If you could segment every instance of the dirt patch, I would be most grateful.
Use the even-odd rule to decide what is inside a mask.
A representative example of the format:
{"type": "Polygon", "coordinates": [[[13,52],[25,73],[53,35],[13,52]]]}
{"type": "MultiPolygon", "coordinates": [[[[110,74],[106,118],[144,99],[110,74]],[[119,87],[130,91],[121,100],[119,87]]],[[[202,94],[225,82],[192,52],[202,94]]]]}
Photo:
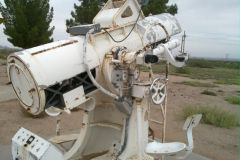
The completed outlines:
{"type": "MultiPolygon", "coordinates": [[[[54,117],[50,117],[44,114],[42,115],[38,118],[34,118],[30,116],[22,110],[18,100],[10,100],[12,101],[8,101],[0,103],[0,127],[1,125],[0,134],[0,139],[1,137],[0,145],[7,145],[11,143],[11,139],[18,130],[22,127],[23,127],[43,137],[48,137],[54,135],[55,135],[56,125],[56,118],[54,117]]],[[[75,131],[80,128],[80,127],[82,120],[82,113],[81,111],[79,112],[74,112],[73,111],[71,115],[63,114],[62,117],[62,130],[65,131],[70,132],[75,131]]]]}
{"type": "MultiPolygon", "coordinates": [[[[238,86],[230,85],[217,85],[219,87],[208,89],[217,93],[217,96],[202,95],[201,92],[207,88],[201,87],[193,87],[175,83],[189,80],[193,81],[192,79],[188,78],[173,76],[169,76],[168,97],[167,125],[166,136],[166,141],[178,141],[187,143],[186,134],[182,129],[185,120],[179,119],[178,115],[182,113],[182,108],[186,105],[202,105],[217,106],[229,112],[238,114],[238,105],[232,105],[225,101],[225,98],[229,96],[238,96],[238,86]],[[218,90],[222,90],[224,92],[218,92],[218,90]]],[[[11,139],[20,127],[23,127],[43,137],[48,137],[55,134],[56,124],[56,118],[43,115],[39,118],[33,118],[21,111],[20,106],[17,100],[13,100],[0,103],[0,127],[1,125],[0,133],[0,145],[6,145],[11,143],[11,139]]],[[[219,128],[204,124],[200,124],[194,131],[195,147],[194,152],[195,152],[207,157],[218,160],[238,160],[238,129],[229,129],[219,128]]],[[[71,116],[63,113],[62,129],[70,132],[80,128],[82,113],[82,111],[72,112],[71,116]]],[[[4,68],[0,65],[0,85],[4,85],[7,81],[6,73],[4,68]]],[[[159,119],[160,115],[160,108],[157,106],[153,106],[151,111],[153,119],[159,119]]],[[[155,124],[150,124],[158,138],[161,134],[161,127],[155,124]]],[[[200,80],[200,82],[213,82],[210,80],[200,80]]],[[[148,74],[141,75],[146,78],[148,74]]]]}
{"type": "MultiPolygon", "coordinates": [[[[209,89],[202,87],[193,87],[175,83],[176,82],[186,81],[188,80],[194,81],[191,79],[183,77],[169,76],[168,97],[167,125],[166,134],[166,140],[171,142],[172,141],[180,141],[187,142],[186,132],[182,130],[184,120],[180,119],[180,115],[184,106],[187,105],[212,106],[216,106],[226,111],[234,114],[238,114],[238,105],[232,105],[225,101],[225,98],[229,96],[238,95],[236,91],[239,87],[235,85],[218,85],[218,87],[209,89]],[[206,89],[213,91],[217,93],[217,96],[202,95],[201,92],[206,89]],[[217,92],[221,90],[224,92],[217,92]]],[[[238,129],[228,129],[220,128],[205,124],[201,124],[195,128],[193,132],[195,146],[194,151],[195,152],[215,160],[235,160],[239,159],[239,152],[238,129]]],[[[151,110],[153,120],[154,119],[159,119],[160,113],[158,106],[153,106],[151,110]]],[[[156,136],[161,136],[161,127],[153,123],[149,125],[155,130],[156,136]]],[[[200,80],[202,82],[212,82],[208,81],[200,80]]],[[[200,81],[198,80],[193,80],[196,81],[200,81]]]]}

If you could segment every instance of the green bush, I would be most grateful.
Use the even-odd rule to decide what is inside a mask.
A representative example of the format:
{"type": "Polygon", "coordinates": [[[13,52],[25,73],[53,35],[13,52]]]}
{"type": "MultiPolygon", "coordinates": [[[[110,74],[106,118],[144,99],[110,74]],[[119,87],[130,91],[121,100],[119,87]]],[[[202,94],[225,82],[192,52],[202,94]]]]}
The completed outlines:
{"type": "MultiPolygon", "coordinates": [[[[236,62],[226,61],[213,61],[201,59],[189,59],[189,60],[186,66],[182,68],[178,68],[171,65],[169,67],[169,73],[170,75],[174,75],[188,77],[194,79],[214,79],[216,82],[213,83],[218,84],[238,85],[239,83],[239,76],[238,78],[239,72],[239,65],[240,63],[236,62]]],[[[159,63],[152,65],[153,72],[156,73],[165,73],[166,67],[165,61],[160,61],[159,63]]],[[[146,67],[141,67],[141,71],[147,72],[150,70],[146,67]]]]}
{"type": "Polygon", "coordinates": [[[208,60],[196,58],[192,59],[189,59],[187,65],[188,66],[192,67],[205,68],[222,68],[235,69],[239,69],[240,66],[238,61],[231,61],[215,60],[208,60]]]}
{"type": "Polygon", "coordinates": [[[238,79],[220,79],[216,81],[213,83],[220,84],[225,84],[234,85],[238,85],[239,83],[238,79]]]}
{"type": "Polygon", "coordinates": [[[240,104],[240,98],[235,96],[230,97],[226,98],[226,102],[227,101],[232,104],[240,104]]]}
{"type": "Polygon", "coordinates": [[[183,109],[183,118],[185,118],[185,119],[189,116],[196,114],[202,114],[203,116],[201,122],[207,124],[213,125],[219,127],[228,128],[235,127],[239,125],[237,115],[233,114],[231,114],[216,107],[204,106],[185,106],[183,109]]]}
{"type": "Polygon", "coordinates": [[[209,60],[201,59],[189,59],[188,64],[187,62],[187,66],[193,67],[204,68],[214,68],[214,66],[209,60]]]}
{"type": "Polygon", "coordinates": [[[175,73],[185,74],[189,74],[191,72],[187,69],[189,68],[184,67],[182,68],[177,68],[175,69],[175,73]]]}
{"type": "Polygon", "coordinates": [[[201,92],[201,94],[209,95],[213,96],[217,96],[218,95],[214,92],[206,90],[202,91],[204,92],[201,92]]]}

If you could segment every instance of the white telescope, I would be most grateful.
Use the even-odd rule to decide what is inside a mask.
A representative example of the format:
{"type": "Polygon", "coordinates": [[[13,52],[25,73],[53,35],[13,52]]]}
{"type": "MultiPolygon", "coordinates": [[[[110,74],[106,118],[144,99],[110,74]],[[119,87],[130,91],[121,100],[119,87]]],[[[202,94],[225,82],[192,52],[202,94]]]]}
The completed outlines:
{"type": "MultiPolygon", "coordinates": [[[[10,80],[13,84],[14,90],[22,106],[30,113],[34,115],[38,115],[45,109],[47,109],[53,106],[63,109],[68,106],[66,103],[75,103],[79,105],[79,103],[72,101],[75,99],[66,99],[69,91],[82,85],[84,87],[77,90],[87,94],[95,90],[95,88],[87,78],[88,84],[84,83],[84,81],[79,80],[79,84],[68,84],[72,81],[83,78],[87,76],[83,61],[83,46],[85,35],[81,31],[85,29],[88,30],[92,26],[86,26],[84,27],[76,27],[72,29],[75,34],[82,34],[70,38],[66,40],[59,41],[15,53],[8,57],[8,72],[10,80]],[[59,92],[56,91],[61,88],[63,89],[59,92]],[[52,94],[57,94],[56,96],[52,96],[52,94]]],[[[114,42],[104,30],[99,30],[99,33],[92,34],[87,44],[87,51],[86,55],[88,65],[99,82],[102,81],[99,77],[99,70],[103,71],[102,79],[105,75],[109,80],[111,73],[103,73],[107,66],[104,66],[104,60],[106,60],[106,55],[111,54],[113,47],[124,47],[130,52],[136,52],[143,49],[148,46],[159,43],[181,32],[180,26],[176,19],[171,14],[163,14],[144,18],[142,14],[140,14],[140,18],[134,29],[126,40],[120,43],[114,42]]],[[[116,15],[109,14],[114,10],[118,10],[118,8],[101,10],[95,19],[96,23],[100,23],[101,27],[109,27],[108,31],[114,39],[119,40],[123,39],[132,29],[139,13],[139,8],[134,5],[131,5],[131,9],[134,13],[129,19],[135,21],[126,22],[126,18],[122,18],[120,12],[115,19],[124,24],[117,24],[116,28],[113,26],[106,26],[107,20],[112,22],[112,18],[116,15]]],[[[73,97],[81,101],[82,101],[82,97],[73,97]]],[[[109,84],[110,88],[114,88],[110,82],[109,84]]],[[[129,5],[133,3],[133,1],[129,1],[129,5]]],[[[177,45],[170,48],[172,49],[177,47],[177,45]]],[[[106,84],[105,81],[102,85],[106,84]]]]}
{"type": "Polygon", "coordinates": [[[143,14],[137,0],[109,0],[93,20],[93,24],[87,25],[77,26],[70,28],[71,37],[67,40],[58,41],[22,51],[12,54],[8,58],[8,74],[14,90],[21,105],[27,112],[33,115],[39,115],[44,111],[51,116],[57,116],[63,112],[71,113],[71,110],[77,107],[85,111],[83,117],[83,124],[80,133],[74,136],[60,136],[54,137],[47,141],[32,133],[22,128],[13,138],[13,147],[12,151],[14,159],[25,156],[29,159],[35,158],[44,160],[53,158],[62,159],[83,159],[89,157],[96,160],[105,159],[118,159],[125,160],[135,155],[142,160],[142,155],[148,143],[148,131],[149,127],[148,122],[149,105],[151,101],[155,104],[161,105],[165,100],[167,79],[158,78],[153,81],[152,74],[149,80],[144,81],[140,81],[137,68],[140,66],[145,66],[149,67],[160,60],[165,60],[173,65],[180,67],[185,64],[185,56],[182,61],[176,60],[174,56],[171,54],[171,50],[179,46],[178,40],[171,40],[171,37],[181,32],[181,28],[175,17],[167,13],[146,17],[143,14]],[[62,151],[54,145],[75,139],[74,145],[68,151],[62,151]],[[39,145],[40,140],[44,145],[39,145]]]}

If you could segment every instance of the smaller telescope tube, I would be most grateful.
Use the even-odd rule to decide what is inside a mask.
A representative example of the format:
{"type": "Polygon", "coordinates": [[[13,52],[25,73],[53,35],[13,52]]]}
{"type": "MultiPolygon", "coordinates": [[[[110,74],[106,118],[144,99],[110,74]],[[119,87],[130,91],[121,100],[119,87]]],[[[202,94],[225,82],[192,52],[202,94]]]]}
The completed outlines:
{"type": "MultiPolygon", "coordinates": [[[[164,45],[170,50],[177,48],[177,47],[181,45],[180,44],[179,40],[175,39],[172,40],[165,44],[164,45]]],[[[162,45],[158,45],[157,48],[156,47],[153,51],[153,55],[155,55],[159,57],[163,57],[161,55],[163,54],[165,50],[163,46],[162,45]]]]}

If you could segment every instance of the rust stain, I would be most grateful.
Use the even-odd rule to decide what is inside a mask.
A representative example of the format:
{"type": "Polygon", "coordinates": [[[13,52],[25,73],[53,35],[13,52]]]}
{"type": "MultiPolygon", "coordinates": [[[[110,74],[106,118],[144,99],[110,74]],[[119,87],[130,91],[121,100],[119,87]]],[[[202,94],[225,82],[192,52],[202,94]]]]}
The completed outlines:
{"type": "Polygon", "coordinates": [[[170,39],[169,33],[168,32],[164,25],[163,25],[160,23],[154,25],[158,25],[163,28],[164,32],[165,32],[167,41],[171,40],[170,39]]]}
{"type": "Polygon", "coordinates": [[[78,101],[80,99],[78,97],[74,99],[74,101],[78,101]]]}
{"type": "Polygon", "coordinates": [[[10,63],[15,63],[15,60],[11,60],[11,61],[8,62],[10,63]]]}
{"type": "Polygon", "coordinates": [[[75,40],[74,41],[67,43],[54,47],[42,50],[31,54],[32,56],[33,54],[33,56],[44,52],[58,48],[72,44],[76,43],[79,41],[75,40]]]}
{"type": "Polygon", "coordinates": [[[31,88],[33,89],[29,90],[30,94],[32,92],[34,92],[37,90],[35,88],[31,88]]]}

